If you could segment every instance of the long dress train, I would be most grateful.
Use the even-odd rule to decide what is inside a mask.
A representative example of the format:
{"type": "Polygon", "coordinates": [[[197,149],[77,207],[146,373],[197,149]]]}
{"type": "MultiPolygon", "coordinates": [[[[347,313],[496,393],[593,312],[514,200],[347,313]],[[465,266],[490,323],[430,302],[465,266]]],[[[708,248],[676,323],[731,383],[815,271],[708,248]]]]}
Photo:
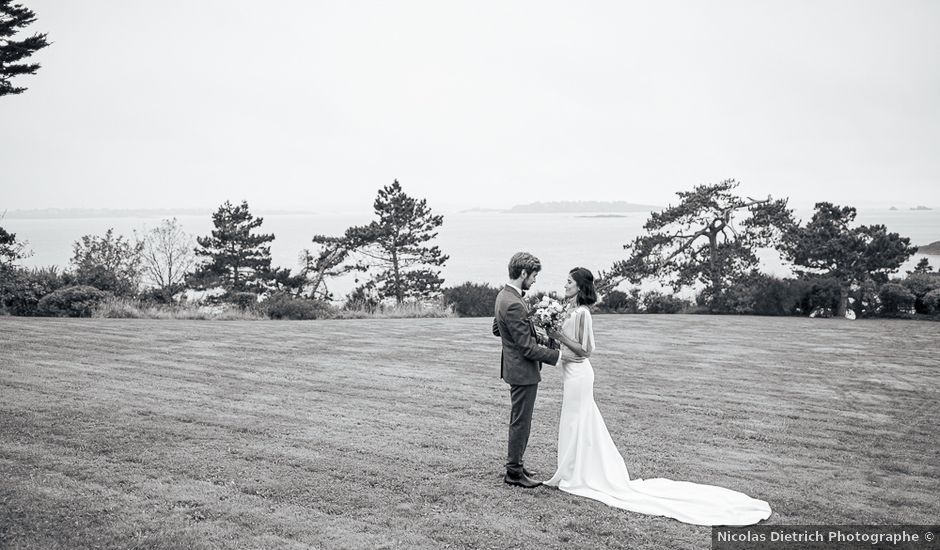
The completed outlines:
{"type": "MultiPolygon", "coordinates": [[[[563,399],[558,440],[558,467],[553,477],[543,483],[569,493],[594,499],[615,507],[640,513],[670,517],[686,523],[711,526],[716,525],[737,526],[754,524],[769,517],[772,512],[768,503],[726,488],[660,478],[631,480],[624,461],[613,441],[593,397],[594,372],[589,359],[563,362],[563,399]]],[[[595,349],[590,311],[580,306],[566,319],[562,332],[580,343],[587,352],[595,349]]]]}

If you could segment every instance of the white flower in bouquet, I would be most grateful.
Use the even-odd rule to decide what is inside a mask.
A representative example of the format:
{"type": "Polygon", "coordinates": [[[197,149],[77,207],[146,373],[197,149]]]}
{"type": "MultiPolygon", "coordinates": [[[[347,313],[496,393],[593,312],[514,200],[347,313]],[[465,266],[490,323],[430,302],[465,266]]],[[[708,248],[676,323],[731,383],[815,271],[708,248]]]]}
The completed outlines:
{"type": "Polygon", "coordinates": [[[564,306],[559,302],[547,296],[543,296],[541,300],[537,303],[530,313],[530,315],[535,325],[548,331],[560,331],[564,320],[565,310],[564,306]]]}

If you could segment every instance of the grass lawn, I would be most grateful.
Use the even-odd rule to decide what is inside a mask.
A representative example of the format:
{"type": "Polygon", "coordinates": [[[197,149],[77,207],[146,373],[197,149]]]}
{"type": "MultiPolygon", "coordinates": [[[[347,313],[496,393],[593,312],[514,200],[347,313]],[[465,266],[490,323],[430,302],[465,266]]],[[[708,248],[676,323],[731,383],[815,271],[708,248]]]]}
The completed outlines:
{"type": "MultiPolygon", "coordinates": [[[[0,548],[566,548],[573,547],[708,548],[711,529],[623,511],[546,487],[529,491],[502,484],[509,403],[508,388],[498,377],[499,343],[490,333],[490,319],[421,319],[284,322],[35,319],[1,317],[0,322],[0,548]]],[[[768,523],[932,523],[940,516],[938,360],[939,323],[880,320],[848,321],[724,316],[596,316],[596,400],[633,477],[663,477],[726,486],[768,501],[774,512],[768,523]]],[[[526,462],[546,479],[554,470],[561,387],[559,372],[545,367],[526,462]]]]}

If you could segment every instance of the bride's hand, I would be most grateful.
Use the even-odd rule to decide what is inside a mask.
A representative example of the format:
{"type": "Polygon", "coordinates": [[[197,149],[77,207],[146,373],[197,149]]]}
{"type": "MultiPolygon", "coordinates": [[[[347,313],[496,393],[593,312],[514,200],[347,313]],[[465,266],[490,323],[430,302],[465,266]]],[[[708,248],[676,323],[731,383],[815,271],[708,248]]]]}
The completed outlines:
{"type": "Polygon", "coordinates": [[[561,355],[561,362],[580,362],[584,360],[572,351],[566,346],[562,346],[561,355]]]}
{"type": "Polygon", "coordinates": [[[548,332],[548,336],[553,339],[561,341],[560,340],[560,333],[554,330],[549,330],[548,332]]]}

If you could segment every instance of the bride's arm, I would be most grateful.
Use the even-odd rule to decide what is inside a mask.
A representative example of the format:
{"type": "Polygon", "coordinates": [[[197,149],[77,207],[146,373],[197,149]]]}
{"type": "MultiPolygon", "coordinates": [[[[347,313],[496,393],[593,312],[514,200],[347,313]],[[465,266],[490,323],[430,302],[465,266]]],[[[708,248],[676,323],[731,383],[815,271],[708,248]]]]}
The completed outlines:
{"type": "Polygon", "coordinates": [[[584,311],[578,311],[576,321],[577,331],[580,335],[581,340],[575,340],[560,332],[551,334],[550,336],[561,342],[573,353],[579,357],[585,358],[589,358],[593,349],[592,338],[589,340],[588,336],[591,330],[590,321],[589,317],[591,313],[584,311]]]}
{"type": "Polygon", "coordinates": [[[586,358],[590,358],[590,352],[586,351],[582,345],[582,344],[574,340],[563,334],[559,333],[552,337],[559,341],[563,344],[573,353],[579,357],[586,358]]]}

